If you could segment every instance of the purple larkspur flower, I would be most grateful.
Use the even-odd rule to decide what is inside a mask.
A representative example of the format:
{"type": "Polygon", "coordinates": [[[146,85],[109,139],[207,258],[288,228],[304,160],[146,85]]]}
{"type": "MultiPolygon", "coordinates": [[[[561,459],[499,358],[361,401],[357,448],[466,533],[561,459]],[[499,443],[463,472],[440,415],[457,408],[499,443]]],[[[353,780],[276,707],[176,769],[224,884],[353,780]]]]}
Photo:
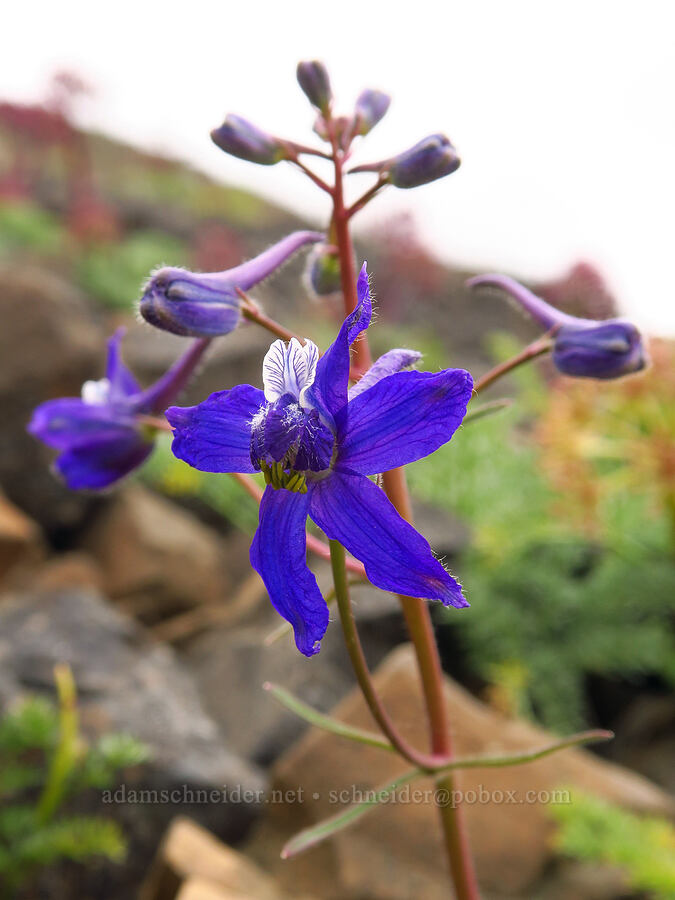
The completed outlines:
{"type": "Polygon", "coordinates": [[[470,374],[458,368],[433,373],[402,370],[420,357],[414,351],[394,350],[382,356],[349,392],[350,346],[370,322],[372,309],[365,264],[358,279],[358,306],[343,322],[335,342],[322,357],[313,342],[273,343],[263,362],[264,392],[248,384],[214,394],[196,407],[168,409],[166,415],[174,430],[173,454],[202,471],[252,473],[263,470],[267,484],[259,511],[259,525],[250,552],[252,566],[260,573],[276,610],[293,625],[297,648],[308,657],[317,652],[328,623],[328,608],[306,563],[305,521],[309,515],[330,539],[339,540],[363,564],[370,582],[384,590],[436,600],[455,607],[467,606],[459,585],[434,556],[427,541],[397,513],[381,488],[368,477],[420,459],[450,440],[465,415],[473,384],[470,374]]]}
{"type": "Polygon", "coordinates": [[[162,413],[168,404],[176,398],[206,348],[208,341],[196,340],[183,356],[150,388],[143,390],[120,358],[120,345],[125,329],[120,329],[109,339],[105,378],[84,383],[80,397],[65,397],[47,401],[36,407],[27,430],[42,442],[59,451],[55,464],[56,470],[71,489],[99,490],[108,487],[142,464],[153,450],[155,430],[145,424],[142,417],[162,413]]]}
{"type": "Polygon", "coordinates": [[[647,365],[647,356],[641,334],[634,324],[622,319],[593,320],[580,318],[563,313],[510,277],[497,274],[489,274],[470,279],[466,284],[471,287],[488,286],[500,288],[506,292],[547,331],[551,331],[553,343],[552,358],[556,367],[561,373],[576,377],[586,377],[600,379],[613,379],[642,370],[647,365]]]}
{"type": "Polygon", "coordinates": [[[234,268],[218,273],[195,273],[182,268],[164,267],[154,272],[145,286],[139,307],[142,317],[153,326],[182,336],[211,337],[228,334],[236,328],[241,319],[241,299],[236,290],[246,291],[258,284],[280,267],[298,250],[307,244],[322,241],[325,236],[319,232],[299,231],[287,236],[254,258],[234,268]]]}

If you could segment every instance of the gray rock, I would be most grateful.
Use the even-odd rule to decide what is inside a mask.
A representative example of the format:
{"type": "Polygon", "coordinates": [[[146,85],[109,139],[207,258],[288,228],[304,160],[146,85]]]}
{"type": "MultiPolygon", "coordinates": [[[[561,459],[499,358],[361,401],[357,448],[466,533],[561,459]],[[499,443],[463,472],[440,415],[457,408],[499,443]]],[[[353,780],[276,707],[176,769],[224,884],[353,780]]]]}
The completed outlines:
{"type": "Polygon", "coordinates": [[[111,731],[130,733],[150,746],[154,759],[137,771],[128,773],[111,795],[96,793],[86,799],[87,812],[108,815],[120,820],[131,842],[131,855],[123,871],[108,873],[113,882],[129,878],[128,885],[137,883],[167,824],[178,813],[192,817],[228,841],[240,840],[261,808],[265,781],[260,772],[228,749],[215,722],[204,711],[192,680],[168,647],[151,643],[140,627],[111,608],[93,591],[78,589],[19,596],[0,608],[0,708],[15,701],[26,692],[52,692],[54,663],[68,662],[76,680],[83,733],[90,738],[111,731]],[[138,791],[157,791],[143,802],[138,791]]]}

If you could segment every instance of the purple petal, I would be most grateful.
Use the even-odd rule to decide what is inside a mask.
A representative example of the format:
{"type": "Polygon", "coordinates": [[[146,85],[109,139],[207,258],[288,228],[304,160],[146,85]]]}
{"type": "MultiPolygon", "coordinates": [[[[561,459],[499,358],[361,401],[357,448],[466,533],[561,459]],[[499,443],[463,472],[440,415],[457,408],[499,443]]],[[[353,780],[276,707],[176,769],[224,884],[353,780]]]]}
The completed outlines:
{"type": "Polygon", "coordinates": [[[261,501],[259,516],[259,525],[250,550],[250,563],[260,575],[268,591],[273,606],[294,628],[296,646],[305,656],[313,656],[317,651],[328,624],[328,610],[315,578],[306,565],[306,539],[305,524],[309,508],[311,492],[304,494],[274,489],[268,485],[261,501]]]}
{"type": "Polygon", "coordinates": [[[306,393],[307,400],[329,423],[347,402],[350,361],[349,348],[359,334],[367,328],[370,323],[372,308],[366,263],[364,263],[358,278],[357,286],[358,302],[353,312],[346,317],[334,342],[318,362],[314,383],[306,393]]]}
{"type": "Polygon", "coordinates": [[[125,328],[119,328],[108,341],[108,351],[106,369],[106,376],[110,383],[110,400],[114,402],[125,399],[130,396],[140,392],[141,388],[136,379],[122,361],[121,356],[120,345],[125,332],[125,328]]]}
{"type": "Polygon", "coordinates": [[[392,349],[379,358],[353,387],[349,389],[348,395],[350,403],[356,397],[385,377],[403,370],[411,366],[416,362],[420,360],[422,355],[417,351],[405,349],[392,349]]]}
{"type": "Polygon", "coordinates": [[[263,392],[249,385],[239,385],[231,390],[214,393],[205,401],[194,407],[171,407],[166,412],[166,417],[174,429],[173,454],[201,471],[252,473],[256,471],[250,459],[251,419],[265,403],[263,392]]]}
{"type": "Polygon", "coordinates": [[[66,397],[47,401],[36,408],[28,426],[28,432],[49,446],[62,450],[81,445],[86,445],[93,440],[103,440],[120,438],[128,434],[135,425],[133,416],[114,410],[107,404],[88,404],[77,398],[66,397]]]}
{"type": "Polygon", "coordinates": [[[144,441],[138,432],[128,431],[125,435],[112,438],[91,440],[85,444],[73,446],[58,457],[55,464],[56,468],[71,489],[84,489],[97,490],[108,487],[138,467],[152,452],[154,444],[144,441]]]}
{"type": "Polygon", "coordinates": [[[349,403],[337,416],[339,454],[337,468],[365,474],[373,474],[404,465],[429,455],[449,440],[463,419],[474,386],[470,373],[461,369],[449,369],[436,373],[411,371],[398,373],[384,378],[349,403]]]}
{"type": "Polygon", "coordinates": [[[374,585],[384,590],[416,597],[441,600],[445,605],[464,607],[468,605],[461,592],[461,587],[435,558],[427,541],[411,525],[401,518],[382,490],[365,476],[334,471],[330,477],[316,484],[311,494],[310,516],[329,538],[340,541],[352,555],[363,562],[369,579],[374,585]]]}

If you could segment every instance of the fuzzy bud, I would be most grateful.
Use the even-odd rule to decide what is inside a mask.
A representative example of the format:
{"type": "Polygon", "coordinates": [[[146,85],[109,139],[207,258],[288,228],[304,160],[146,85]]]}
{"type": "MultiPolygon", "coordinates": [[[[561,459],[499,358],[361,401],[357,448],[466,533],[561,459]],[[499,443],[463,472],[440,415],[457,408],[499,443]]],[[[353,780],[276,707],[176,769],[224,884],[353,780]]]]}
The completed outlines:
{"type": "Polygon", "coordinates": [[[358,134],[363,136],[370,132],[374,126],[378,124],[388,111],[390,105],[391,99],[387,94],[378,90],[366,89],[358,97],[355,108],[355,120],[358,134]]]}
{"type": "Polygon", "coordinates": [[[283,141],[259,129],[242,117],[230,114],[226,118],[224,124],[211,132],[211,137],[215,144],[226,153],[247,161],[263,165],[273,165],[287,157],[287,148],[283,141]]]}
{"type": "Polygon", "coordinates": [[[296,75],[299,85],[311,103],[325,115],[328,111],[332,100],[332,92],[327,70],[322,62],[314,60],[300,62],[297,67],[296,75]]]}
{"type": "Polygon", "coordinates": [[[308,256],[305,277],[310,290],[318,297],[328,296],[341,290],[341,278],[339,257],[335,248],[324,244],[318,244],[308,256]]]}

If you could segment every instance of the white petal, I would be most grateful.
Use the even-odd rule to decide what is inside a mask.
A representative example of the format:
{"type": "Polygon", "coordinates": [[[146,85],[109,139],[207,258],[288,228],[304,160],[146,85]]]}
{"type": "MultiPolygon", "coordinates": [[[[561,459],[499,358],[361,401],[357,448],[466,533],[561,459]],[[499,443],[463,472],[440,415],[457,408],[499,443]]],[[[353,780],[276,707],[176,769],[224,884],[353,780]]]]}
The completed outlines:
{"type": "Polygon", "coordinates": [[[272,344],[263,361],[263,380],[265,397],[269,402],[273,402],[284,394],[289,393],[298,401],[303,393],[313,382],[319,355],[318,348],[310,340],[303,346],[295,337],[287,345],[279,339],[272,344]]]}
{"type": "Polygon", "coordinates": [[[280,397],[285,393],[285,386],[284,375],[286,348],[285,343],[281,340],[276,340],[270,347],[263,360],[263,381],[265,398],[271,403],[280,397]]]}
{"type": "Polygon", "coordinates": [[[108,402],[111,387],[110,382],[106,377],[102,379],[86,381],[82,386],[81,395],[83,402],[89,405],[103,405],[108,402]]]}

